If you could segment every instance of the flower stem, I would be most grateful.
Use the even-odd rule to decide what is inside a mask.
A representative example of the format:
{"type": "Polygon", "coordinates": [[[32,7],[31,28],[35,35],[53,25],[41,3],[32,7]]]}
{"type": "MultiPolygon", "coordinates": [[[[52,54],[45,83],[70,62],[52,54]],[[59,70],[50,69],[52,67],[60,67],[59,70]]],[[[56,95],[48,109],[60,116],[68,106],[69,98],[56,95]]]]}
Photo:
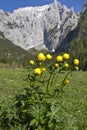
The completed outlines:
{"type": "Polygon", "coordinates": [[[52,76],[51,72],[50,74],[47,85],[46,89],[46,93],[48,93],[48,91],[50,83],[52,76]]]}

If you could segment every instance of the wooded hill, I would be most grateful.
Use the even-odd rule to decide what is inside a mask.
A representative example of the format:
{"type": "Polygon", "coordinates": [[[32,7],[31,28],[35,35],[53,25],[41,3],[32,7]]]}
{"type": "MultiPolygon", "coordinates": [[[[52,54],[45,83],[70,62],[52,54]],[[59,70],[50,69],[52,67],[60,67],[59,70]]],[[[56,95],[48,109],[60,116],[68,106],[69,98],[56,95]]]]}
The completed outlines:
{"type": "Polygon", "coordinates": [[[33,50],[27,51],[26,51],[21,48],[17,46],[12,43],[8,39],[0,38],[0,68],[4,67],[5,68],[11,68],[9,67],[15,68],[22,67],[28,65],[28,60],[32,57],[34,56],[37,51],[32,49],[33,50]]]}
{"type": "Polygon", "coordinates": [[[75,32],[77,36],[75,37],[77,38],[75,38],[69,43],[67,48],[69,53],[73,56],[71,57],[76,57],[80,59],[80,68],[83,70],[87,70],[87,0],[83,8],[83,10],[81,14],[81,15],[78,26],[77,25],[76,31],[77,32],[75,32]]]}

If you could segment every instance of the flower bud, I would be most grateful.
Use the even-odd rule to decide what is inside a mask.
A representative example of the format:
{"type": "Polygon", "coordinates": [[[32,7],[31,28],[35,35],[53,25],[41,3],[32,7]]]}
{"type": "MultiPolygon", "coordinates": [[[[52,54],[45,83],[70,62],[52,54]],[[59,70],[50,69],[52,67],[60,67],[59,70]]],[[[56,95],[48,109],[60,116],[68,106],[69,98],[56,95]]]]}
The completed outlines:
{"type": "Polygon", "coordinates": [[[41,69],[39,68],[35,68],[34,71],[35,74],[40,75],[41,73],[41,69]]]}
{"type": "Polygon", "coordinates": [[[78,59],[74,59],[73,61],[74,65],[78,66],[79,64],[79,60],[78,59]]]}

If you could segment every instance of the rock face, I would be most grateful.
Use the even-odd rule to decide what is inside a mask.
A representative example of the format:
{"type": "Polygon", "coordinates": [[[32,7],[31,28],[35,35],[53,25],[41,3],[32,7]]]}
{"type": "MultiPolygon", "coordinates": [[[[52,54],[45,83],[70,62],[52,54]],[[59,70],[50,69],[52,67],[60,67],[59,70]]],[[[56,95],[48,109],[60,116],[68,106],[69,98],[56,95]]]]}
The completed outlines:
{"type": "Polygon", "coordinates": [[[61,44],[62,40],[66,37],[69,32],[76,28],[76,27],[78,23],[78,17],[73,10],[74,9],[68,9],[65,5],[61,5],[57,0],[54,0],[54,1],[52,4],[38,7],[30,7],[20,8],[14,11],[13,13],[5,12],[2,10],[0,10],[0,33],[4,35],[3,36],[2,38],[4,38],[8,39],[18,46],[22,47],[23,49],[27,50],[33,47],[37,49],[46,48],[49,50],[54,51],[61,44]]]}

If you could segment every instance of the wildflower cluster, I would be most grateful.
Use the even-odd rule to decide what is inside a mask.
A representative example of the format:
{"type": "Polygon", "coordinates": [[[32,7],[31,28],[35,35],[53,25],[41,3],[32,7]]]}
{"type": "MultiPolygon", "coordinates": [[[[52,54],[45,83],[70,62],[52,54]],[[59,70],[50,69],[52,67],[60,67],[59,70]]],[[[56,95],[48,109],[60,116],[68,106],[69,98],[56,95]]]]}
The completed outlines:
{"type": "MultiPolygon", "coordinates": [[[[28,76],[33,78],[34,79],[30,80],[30,82],[33,81],[33,84],[34,86],[36,81],[34,81],[38,79],[37,78],[39,75],[38,81],[41,83],[45,84],[45,87],[48,92],[49,87],[52,87],[53,84],[55,84],[55,79],[56,81],[59,75],[59,73],[63,73],[61,72],[65,73],[64,77],[61,82],[63,82],[60,85],[64,87],[66,83],[67,85],[69,82],[68,75],[72,72],[70,71],[74,69],[77,70],[79,69],[78,65],[79,67],[79,60],[77,59],[73,59],[73,63],[71,66],[69,63],[70,55],[68,53],[64,53],[56,56],[53,56],[50,54],[49,53],[45,54],[41,52],[39,53],[38,54],[36,58],[36,60],[32,60],[32,58],[29,62],[30,65],[29,65],[31,69],[31,71],[29,71],[30,76],[28,76]]],[[[57,88],[58,86],[60,84],[57,83],[58,85],[55,85],[57,88]]]]}
{"type": "Polygon", "coordinates": [[[63,97],[64,89],[65,85],[69,84],[70,81],[69,81],[72,70],[78,70],[79,68],[79,61],[77,58],[72,60],[72,66],[70,63],[70,55],[67,53],[60,54],[55,56],[56,55],[52,55],[49,53],[45,54],[41,52],[39,53],[38,53],[35,60],[31,59],[29,62],[28,72],[29,90],[27,90],[27,94],[26,97],[28,97],[28,98],[23,107],[24,108],[26,108],[25,114],[26,116],[26,110],[28,114],[30,114],[30,117],[33,117],[30,120],[29,126],[31,129],[40,130],[42,129],[47,130],[52,130],[63,129],[65,126],[65,119],[67,123],[67,113],[65,109],[65,105],[63,108],[63,104],[64,100],[63,97]],[[61,122],[63,122],[61,128],[61,122]],[[29,110],[28,112],[27,110],[28,108],[29,110]],[[29,98],[28,96],[29,94],[29,98]],[[28,102],[28,106],[27,104],[28,102]]]}
{"type": "MultiPolygon", "coordinates": [[[[34,61],[33,59],[29,60],[29,67],[28,65],[27,70],[28,78],[27,76],[28,83],[29,83],[27,87],[25,87],[23,92],[19,94],[14,98],[13,103],[9,106],[8,104],[4,109],[4,104],[1,108],[2,112],[0,115],[1,119],[0,121],[0,125],[2,125],[3,130],[10,130],[14,129],[19,130],[17,129],[24,130],[24,124],[26,128],[27,129],[32,130],[69,130],[73,129],[77,130],[76,124],[77,125],[78,124],[76,120],[77,115],[79,115],[79,111],[75,110],[78,107],[75,107],[75,109],[72,109],[75,104],[72,100],[67,102],[66,94],[67,86],[66,89],[65,90],[65,85],[69,84],[70,75],[73,69],[74,70],[78,70],[79,68],[79,61],[77,58],[73,59],[72,64],[71,66],[70,61],[69,63],[71,56],[67,53],[60,54],[55,56],[56,55],[52,55],[49,53],[45,54],[41,52],[36,56],[36,58],[34,61]],[[11,112],[9,112],[9,107],[11,110],[11,112]],[[18,126],[18,128],[14,127],[18,126]],[[20,127],[18,125],[19,123],[20,127]],[[14,128],[11,127],[13,126],[14,128]]],[[[75,102],[78,106],[79,108],[79,106],[75,100],[75,102]]],[[[70,89],[71,87],[68,86],[70,89]]]]}

